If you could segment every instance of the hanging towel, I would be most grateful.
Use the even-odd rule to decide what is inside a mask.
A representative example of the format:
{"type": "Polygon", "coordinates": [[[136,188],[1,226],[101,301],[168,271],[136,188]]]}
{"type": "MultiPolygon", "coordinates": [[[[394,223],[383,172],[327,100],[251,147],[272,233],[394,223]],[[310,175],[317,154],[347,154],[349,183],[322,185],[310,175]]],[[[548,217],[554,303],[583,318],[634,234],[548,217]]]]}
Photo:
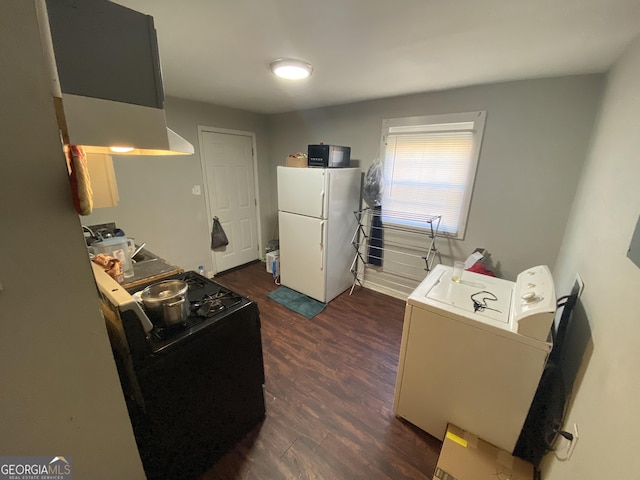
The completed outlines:
{"type": "Polygon", "coordinates": [[[228,245],[229,243],[228,239],[218,218],[219,217],[213,217],[213,224],[211,234],[211,248],[212,250],[228,245]]]}
{"type": "Polygon", "coordinates": [[[83,146],[69,145],[66,151],[69,171],[69,179],[72,192],[72,198],[74,207],[77,213],[84,216],[91,214],[93,207],[93,195],[86,157],[83,146]]]}
{"type": "Polygon", "coordinates": [[[371,223],[370,238],[369,240],[368,263],[375,266],[382,266],[383,246],[383,232],[381,216],[382,208],[381,206],[376,206],[372,208],[371,223]]]}

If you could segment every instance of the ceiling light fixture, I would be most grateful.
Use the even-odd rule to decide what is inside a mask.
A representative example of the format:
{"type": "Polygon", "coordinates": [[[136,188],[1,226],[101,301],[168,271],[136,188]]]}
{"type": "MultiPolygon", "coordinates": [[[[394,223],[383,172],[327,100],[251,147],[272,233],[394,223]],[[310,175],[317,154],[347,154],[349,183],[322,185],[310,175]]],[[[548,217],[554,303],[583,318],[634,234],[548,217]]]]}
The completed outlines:
{"type": "Polygon", "coordinates": [[[270,64],[270,68],[275,75],[287,79],[298,80],[306,78],[310,76],[314,68],[309,63],[295,59],[277,59],[270,64]]]}

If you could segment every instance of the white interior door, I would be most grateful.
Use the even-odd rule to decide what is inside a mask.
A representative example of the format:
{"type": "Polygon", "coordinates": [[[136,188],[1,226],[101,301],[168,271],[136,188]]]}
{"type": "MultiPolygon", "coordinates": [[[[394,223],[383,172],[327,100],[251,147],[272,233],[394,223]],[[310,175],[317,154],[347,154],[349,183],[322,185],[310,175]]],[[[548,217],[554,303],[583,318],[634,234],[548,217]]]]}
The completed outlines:
{"type": "Polygon", "coordinates": [[[202,158],[206,195],[210,216],[208,229],[212,229],[212,216],[218,216],[230,243],[226,246],[212,251],[214,266],[217,273],[258,259],[257,207],[253,169],[253,158],[252,137],[247,135],[214,132],[201,130],[202,158]]]}

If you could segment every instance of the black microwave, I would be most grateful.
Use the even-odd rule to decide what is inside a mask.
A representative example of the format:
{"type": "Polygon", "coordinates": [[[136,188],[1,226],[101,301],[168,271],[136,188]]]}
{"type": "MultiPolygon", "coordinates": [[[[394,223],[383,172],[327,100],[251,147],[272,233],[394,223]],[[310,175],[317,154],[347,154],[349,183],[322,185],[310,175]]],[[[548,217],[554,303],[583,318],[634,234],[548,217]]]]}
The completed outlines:
{"type": "Polygon", "coordinates": [[[350,157],[351,147],[331,145],[320,144],[316,145],[308,145],[308,167],[334,168],[345,168],[350,166],[350,157]]]}

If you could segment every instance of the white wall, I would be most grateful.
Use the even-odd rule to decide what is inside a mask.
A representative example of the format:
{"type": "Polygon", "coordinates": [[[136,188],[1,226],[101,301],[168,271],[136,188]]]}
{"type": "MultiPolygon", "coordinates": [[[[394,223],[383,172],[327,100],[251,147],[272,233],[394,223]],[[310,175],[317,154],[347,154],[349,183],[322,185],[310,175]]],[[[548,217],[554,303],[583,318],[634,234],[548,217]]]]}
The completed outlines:
{"type": "Polygon", "coordinates": [[[74,479],[145,479],[133,435],[103,319],[99,310],[99,298],[87,256],[79,220],[72,205],[65,162],[45,71],[33,1],[7,0],[0,3],[0,103],[2,159],[0,163],[0,282],[3,288],[0,293],[0,455],[65,456],[72,459],[74,479]]]}
{"type": "Polygon", "coordinates": [[[640,347],[640,309],[638,301],[640,290],[640,270],[626,256],[640,210],[640,136],[638,132],[640,105],[640,37],[637,37],[608,75],[603,103],[593,138],[593,142],[575,200],[554,274],[558,287],[562,289],[570,287],[577,271],[582,277],[586,286],[581,298],[583,317],[579,321],[587,321],[591,332],[591,340],[583,366],[583,378],[574,386],[574,400],[565,427],[571,428],[574,422],[579,425],[580,438],[572,458],[567,462],[559,462],[548,456],[543,474],[544,480],[579,480],[601,478],[636,478],[640,469],[638,432],[640,428],[640,410],[637,405],[640,394],[640,347]]]}
{"type": "MultiPolygon", "coordinates": [[[[284,164],[287,154],[306,150],[308,144],[321,142],[352,146],[352,155],[365,173],[378,154],[382,122],[386,118],[486,110],[487,117],[466,236],[463,241],[439,239],[437,245],[442,254],[442,263],[451,264],[454,259],[465,259],[477,246],[488,249],[502,276],[511,279],[528,267],[539,264],[554,265],[588,146],[589,139],[601,94],[602,75],[588,75],[502,83],[391,98],[346,105],[269,116],[269,137],[272,168],[284,164]]],[[[277,199],[275,177],[272,177],[272,198],[277,199]]]]}
{"type": "Polygon", "coordinates": [[[192,187],[198,185],[203,186],[198,133],[198,125],[228,129],[255,132],[257,145],[259,205],[261,217],[263,248],[273,233],[269,227],[274,216],[270,198],[270,166],[268,160],[265,117],[257,114],[183,99],[166,98],[166,112],[168,126],[194,145],[195,154],[191,156],[151,157],[113,156],[120,201],[117,207],[96,209],[92,215],[81,218],[84,224],[96,224],[114,222],[129,235],[135,237],[136,243],[147,242],[147,248],[170,262],[187,270],[196,270],[198,265],[204,265],[207,271],[213,271],[213,262],[210,247],[210,234],[204,194],[197,196],[192,195],[192,187]]]}

